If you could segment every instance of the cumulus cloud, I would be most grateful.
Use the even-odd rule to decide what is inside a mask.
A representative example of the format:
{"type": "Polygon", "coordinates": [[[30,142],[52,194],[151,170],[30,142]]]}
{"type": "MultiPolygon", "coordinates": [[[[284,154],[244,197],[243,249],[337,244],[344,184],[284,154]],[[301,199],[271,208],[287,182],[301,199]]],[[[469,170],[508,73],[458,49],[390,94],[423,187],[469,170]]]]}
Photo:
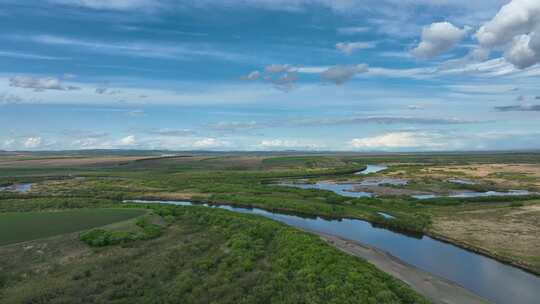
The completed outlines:
{"type": "Polygon", "coordinates": [[[72,90],[77,90],[81,88],[73,86],[64,86],[58,78],[50,77],[42,78],[38,78],[27,76],[16,76],[9,79],[11,87],[16,87],[28,89],[33,89],[34,91],[55,90],[63,90],[67,91],[72,90]]]}
{"type": "Polygon", "coordinates": [[[242,77],[242,79],[247,80],[248,80],[252,81],[257,80],[261,77],[261,74],[258,70],[250,72],[248,75],[242,77]]]}
{"type": "Polygon", "coordinates": [[[540,112],[540,105],[510,105],[508,106],[503,106],[495,107],[495,109],[502,112],[519,111],[528,112],[526,111],[536,112],[540,112]]]}
{"type": "Polygon", "coordinates": [[[193,148],[203,149],[206,148],[216,148],[229,146],[231,144],[227,141],[214,138],[202,138],[197,140],[192,144],[193,148]]]}
{"type": "Polygon", "coordinates": [[[294,67],[288,64],[273,64],[265,67],[265,72],[271,74],[288,72],[293,70],[294,68],[294,67]]]}
{"type": "Polygon", "coordinates": [[[272,83],[276,89],[286,92],[290,91],[296,87],[295,83],[298,81],[298,76],[296,72],[287,72],[283,74],[276,78],[270,77],[266,77],[268,78],[264,79],[272,83]]]}
{"type": "MultiPolygon", "coordinates": [[[[534,44],[531,43],[531,35],[521,35],[515,37],[512,42],[507,49],[504,54],[506,60],[511,63],[515,66],[520,69],[524,69],[534,65],[540,61],[540,47],[534,47],[534,44]]],[[[534,32],[532,35],[537,36],[534,32]]]]}
{"type": "Polygon", "coordinates": [[[125,146],[131,146],[135,144],[136,143],[136,139],[134,135],[130,135],[125,137],[121,139],[120,138],[119,144],[125,146]]]}
{"type": "Polygon", "coordinates": [[[526,68],[540,62],[540,1],[534,0],[512,0],[511,2],[503,6],[497,14],[480,28],[475,35],[480,45],[485,48],[506,48],[505,55],[506,59],[520,69],[526,68]]]}
{"type": "Polygon", "coordinates": [[[41,145],[42,141],[41,137],[30,137],[26,139],[23,144],[25,148],[30,148],[30,149],[39,147],[41,145]]]}
{"type": "Polygon", "coordinates": [[[298,68],[289,64],[273,64],[265,67],[264,70],[264,74],[257,70],[251,72],[247,75],[241,77],[241,79],[251,81],[255,81],[261,79],[265,82],[272,84],[274,88],[275,88],[284,92],[288,92],[297,87],[295,83],[298,81],[298,68]]]}
{"type": "Polygon", "coordinates": [[[435,134],[430,134],[423,132],[393,132],[370,137],[358,138],[352,139],[349,143],[350,146],[355,149],[366,150],[389,150],[396,149],[419,148],[425,150],[445,147],[443,146],[445,145],[438,141],[435,134]]]}
{"type": "Polygon", "coordinates": [[[303,149],[314,150],[319,149],[325,147],[318,143],[308,141],[304,140],[294,139],[266,139],[261,141],[260,147],[264,148],[273,149],[303,149]]]}
{"type": "Polygon", "coordinates": [[[201,147],[207,147],[214,146],[216,145],[218,141],[214,138],[206,138],[195,141],[192,146],[200,148],[201,147]]]}
{"type": "Polygon", "coordinates": [[[358,50],[374,48],[377,45],[373,42],[341,42],[336,44],[336,49],[342,52],[347,55],[351,55],[353,53],[358,50]]]}
{"type": "Polygon", "coordinates": [[[481,45],[488,48],[500,46],[512,41],[515,36],[530,33],[537,27],[540,22],[540,2],[533,0],[514,0],[503,6],[493,19],[484,24],[475,35],[481,45]]]}
{"type": "Polygon", "coordinates": [[[338,85],[342,84],[352,79],[356,75],[360,73],[367,72],[369,67],[365,64],[360,64],[358,65],[339,65],[331,67],[325,70],[321,74],[321,78],[325,81],[332,82],[338,85]]]}
{"type": "Polygon", "coordinates": [[[456,46],[466,35],[469,32],[470,28],[466,27],[461,29],[448,22],[437,22],[439,23],[434,23],[424,28],[422,32],[421,41],[417,47],[412,50],[412,54],[420,58],[431,58],[450,50],[456,46]]]}

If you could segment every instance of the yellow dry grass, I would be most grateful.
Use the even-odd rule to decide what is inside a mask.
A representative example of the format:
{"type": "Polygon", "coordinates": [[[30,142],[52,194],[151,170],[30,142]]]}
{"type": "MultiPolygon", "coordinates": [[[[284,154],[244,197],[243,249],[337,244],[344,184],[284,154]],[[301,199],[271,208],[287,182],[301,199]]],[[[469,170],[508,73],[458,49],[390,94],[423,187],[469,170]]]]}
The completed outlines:
{"type": "Polygon", "coordinates": [[[502,208],[486,209],[470,211],[456,212],[435,218],[432,228],[432,232],[457,240],[474,247],[481,248],[497,255],[505,256],[527,265],[540,272],[540,202],[517,208],[502,208]]]}

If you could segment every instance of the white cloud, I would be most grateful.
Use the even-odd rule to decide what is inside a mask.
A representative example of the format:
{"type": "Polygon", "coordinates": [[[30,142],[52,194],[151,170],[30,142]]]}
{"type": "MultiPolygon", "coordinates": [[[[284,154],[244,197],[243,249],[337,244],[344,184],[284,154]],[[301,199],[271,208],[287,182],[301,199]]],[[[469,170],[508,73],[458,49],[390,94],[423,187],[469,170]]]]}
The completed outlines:
{"type": "Polygon", "coordinates": [[[59,57],[42,55],[29,53],[20,52],[4,51],[0,51],[0,57],[6,57],[23,59],[44,60],[68,60],[71,58],[63,57],[59,57]]]}
{"type": "Polygon", "coordinates": [[[534,0],[514,0],[501,8],[499,12],[489,21],[480,28],[475,35],[480,45],[485,48],[497,48],[506,47],[505,58],[517,67],[523,69],[532,66],[540,61],[540,1],[534,0]]]}
{"type": "Polygon", "coordinates": [[[242,79],[246,80],[255,81],[253,80],[258,80],[260,78],[261,74],[259,71],[256,70],[251,72],[247,75],[242,77],[242,79]]]}
{"type": "Polygon", "coordinates": [[[514,0],[502,7],[495,17],[483,25],[475,35],[481,45],[485,47],[494,47],[503,45],[512,41],[515,36],[529,33],[535,29],[540,22],[540,2],[536,0],[514,0]]]}
{"type": "Polygon", "coordinates": [[[358,65],[354,65],[346,66],[340,65],[331,67],[321,72],[321,78],[326,81],[333,82],[338,85],[342,84],[352,79],[356,74],[362,73],[368,71],[368,66],[365,64],[360,64],[358,65]]]}
{"type": "Polygon", "coordinates": [[[324,147],[324,145],[311,141],[295,139],[266,139],[261,141],[260,147],[267,149],[302,149],[315,150],[320,149],[324,147]]]}
{"type": "Polygon", "coordinates": [[[341,27],[343,28],[338,28],[337,32],[340,34],[345,35],[351,35],[363,33],[367,32],[371,29],[368,27],[341,27]]]}
{"type": "Polygon", "coordinates": [[[469,146],[478,141],[477,135],[473,136],[461,134],[449,134],[437,131],[426,131],[419,130],[415,131],[406,131],[390,132],[383,134],[369,137],[355,138],[349,141],[349,146],[354,149],[363,150],[390,150],[413,151],[444,150],[451,150],[462,149],[466,146],[469,146]]]}
{"type": "Polygon", "coordinates": [[[3,147],[6,148],[11,148],[15,145],[16,141],[13,139],[8,139],[4,141],[3,147]]]}
{"type": "Polygon", "coordinates": [[[207,147],[216,145],[217,141],[215,138],[203,138],[205,139],[201,139],[194,142],[193,145],[195,147],[207,147]]]}
{"type": "Polygon", "coordinates": [[[353,53],[358,50],[374,48],[377,44],[373,42],[341,42],[336,44],[336,49],[342,52],[347,55],[351,55],[353,53]]]}
{"type": "Polygon", "coordinates": [[[412,50],[413,55],[420,58],[431,58],[450,50],[456,46],[465,36],[469,32],[470,28],[466,27],[461,29],[448,22],[439,22],[423,28],[421,41],[416,48],[412,50]]]}
{"type": "Polygon", "coordinates": [[[11,87],[15,87],[29,89],[33,89],[34,91],[55,90],[77,90],[81,88],[72,86],[66,86],[62,85],[59,79],[54,77],[38,78],[26,76],[16,76],[9,79],[10,85],[11,87]]]}
{"type": "Polygon", "coordinates": [[[119,10],[126,10],[144,8],[152,7],[158,5],[160,1],[158,0],[49,0],[49,2],[59,4],[83,7],[94,9],[119,10]]]}
{"type": "Polygon", "coordinates": [[[130,146],[135,144],[136,143],[136,139],[134,135],[130,135],[125,137],[121,139],[120,138],[119,144],[125,146],[130,146]]]}
{"type": "Polygon", "coordinates": [[[269,76],[265,78],[265,80],[273,84],[275,88],[284,92],[288,92],[295,88],[296,86],[295,84],[298,80],[298,76],[296,72],[287,72],[276,78],[274,78],[269,76]]]}
{"type": "Polygon", "coordinates": [[[265,68],[265,72],[268,73],[272,74],[277,73],[282,73],[291,71],[293,68],[291,65],[287,64],[272,64],[266,67],[265,68]]]}
{"type": "Polygon", "coordinates": [[[506,60],[516,66],[517,68],[524,69],[534,65],[540,61],[540,48],[536,49],[532,49],[531,37],[528,35],[522,35],[514,37],[513,41],[506,51],[504,55],[506,60]]]}
{"type": "Polygon", "coordinates": [[[41,137],[30,137],[26,139],[23,144],[25,148],[30,148],[30,149],[39,147],[40,146],[42,141],[41,137]]]}
{"type": "Polygon", "coordinates": [[[52,35],[35,35],[33,36],[11,35],[10,38],[19,41],[29,41],[41,44],[49,45],[74,47],[86,52],[90,52],[113,55],[129,56],[147,58],[155,58],[173,60],[192,60],[193,57],[197,56],[217,58],[222,60],[240,62],[255,61],[257,58],[232,52],[228,52],[208,44],[184,43],[160,43],[136,40],[132,41],[123,41],[91,40],[52,35]]]}

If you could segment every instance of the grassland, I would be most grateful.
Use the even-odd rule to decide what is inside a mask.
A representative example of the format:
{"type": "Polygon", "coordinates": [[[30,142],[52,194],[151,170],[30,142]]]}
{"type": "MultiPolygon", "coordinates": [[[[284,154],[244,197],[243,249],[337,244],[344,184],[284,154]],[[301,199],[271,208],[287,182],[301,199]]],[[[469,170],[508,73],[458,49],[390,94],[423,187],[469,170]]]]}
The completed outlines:
{"type": "Polygon", "coordinates": [[[50,212],[35,212],[13,213],[0,213],[0,246],[63,234],[106,225],[139,216],[145,213],[145,210],[129,209],[81,209],[77,210],[50,212]]]}
{"type": "Polygon", "coordinates": [[[540,274],[540,201],[527,201],[512,206],[506,203],[493,203],[488,206],[482,204],[448,210],[439,210],[433,220],[433,224],[429,231],[434,235],[439,236],[465,247],[491,255],[501,260],[510,262],[540,274]]]}

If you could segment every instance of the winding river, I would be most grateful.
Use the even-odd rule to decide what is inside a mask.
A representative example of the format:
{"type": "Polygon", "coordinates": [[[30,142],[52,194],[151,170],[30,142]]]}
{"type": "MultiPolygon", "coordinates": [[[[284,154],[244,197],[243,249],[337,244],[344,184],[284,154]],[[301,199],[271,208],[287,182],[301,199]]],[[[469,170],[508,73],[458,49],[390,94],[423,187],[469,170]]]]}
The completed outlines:
{"type": "MultiPolygon", "coordinates": [[[[268,212],[264,210],[255,208],[251,209],[234,207],[225,205],[217,206],[205,206],[226,209],[231,211],[259,215],[287,224],[291,226],[337,236],[362,243],[385,251],[407,263],[428,272],[453,282],[494,303],[507,304],[538,304],[540,297],[540,278],[517,268],[499,262],[495,260],[428,237],[415,238],[381,228],[376,228],[366,221],[351,219],[329,220],[318,217],[308,218],[299,216],[268,212]]],[[[186,206],[194,205],[193,203],[184,201],[144,201],[139,200],[128,202],[143,203],[159,203],[186,206]]]]}

